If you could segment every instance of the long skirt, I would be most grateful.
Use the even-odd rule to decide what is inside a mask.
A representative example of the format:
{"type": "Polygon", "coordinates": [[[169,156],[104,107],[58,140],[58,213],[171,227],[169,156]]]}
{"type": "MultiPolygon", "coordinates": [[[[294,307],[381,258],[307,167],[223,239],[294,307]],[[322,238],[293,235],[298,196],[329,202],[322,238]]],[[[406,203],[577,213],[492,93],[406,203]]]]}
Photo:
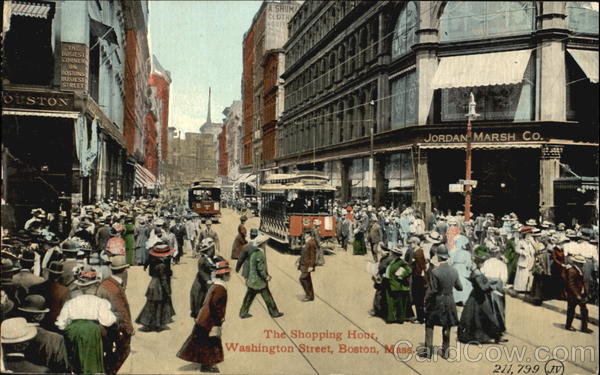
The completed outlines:
{"type": "Polygon", "coordinates": [[[198,363],[207,366],[212,366],[221,362],[224,360],[224,356],[221,338],[219,337],[208,337],[209,332],[195,324],[192,332],[178,352],[177,357],[187,361],[198,363]]]}
{"type": "Polygon", "coordinates": [[[364,233],[360,232],[359,232],[354,235],[353,248],[353,255],[362,255],[366,254],[367,251],[366,246],[364,239],[364,233]]]}
{"type": "Polygon", "coordinates": [[[387,313],[385,319],[386,323],[401,323],[414,317],[414,314],[411,306],[410,291],[395,291],[385,290],[385,296],[387,308],[387,313]]]}
{"type": "Polygon", "coordinates": [[[74,320],[65,328],[64,337],[68,361],[74,373],[79,374],[89,374],[104,373],[103,358],[103,348],[100,327],[98,322],[89,320],[74,320]]]}
{"type": "Polygon", "coordinates": [[[195,319],[197,316],[199,311],[203,304],[208,288],[206,284],[202,281],[200,281],[198,275],[194,281],[191,288],[190,293],[190,308],[191,314],[190,312],[191,317],[195,319]]]}
{"type": "Polygon", "coordinates": [[[483,294],[472,293],[465,305],[461,315],[458,330],[458,340],[464,343],[473,342],[482,343],[486,343],[499,338],[504,330],[504,322],[498,304],[494,302],[492,292],[488,292],[483,294]]]}
{"type": "Polygon", "coordinates": [[[162,288],[158,277],[153,277],[149,285],[146,295],[147,300],[142,310],[136,320],[136,323],[152,329],[158,329],[171,322],[175,312],[172,303],[171,296],[166,293],[162,288]]]}

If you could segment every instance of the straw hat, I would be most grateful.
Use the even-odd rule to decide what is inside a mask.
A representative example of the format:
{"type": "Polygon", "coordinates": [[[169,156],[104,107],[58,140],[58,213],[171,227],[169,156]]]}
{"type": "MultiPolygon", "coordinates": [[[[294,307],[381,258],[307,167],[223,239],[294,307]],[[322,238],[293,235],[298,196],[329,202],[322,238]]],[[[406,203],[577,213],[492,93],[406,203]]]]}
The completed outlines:
{"type": "Polygon", "coordinates": [[[121,255],[117,255],[110,258],[110,262],[111,262],[110,266],[109,266],[111,270],[117,271],[118,270],[122,270],[127,268],[130,266],[127,262],[125,256],[121,255]]]}
{"type": "Polygon", "coordinates": [[[78,286],[83,286],[81,287],[92,285],[101,281],[100,275],[99,274],[94,267],[86,266],[82,266],[76,271],[74,284],[78,286]]]}
{"type": "Polygon", "coordinates": [[[8,344],[25,342],[35,337],[37,333],[36,325],[32,323],[28,323],[24,318],[21,317],[17,318],[11,318],[3,321],[1,325],[1,342],[4,344],[8,344]]]}
{"type": "Polygon", "coordinates": [[[150,255],[157,257],[164,257],[172,255],[174,253],[174,249],[170,248],[169,247],[167,243],[163,242],[160,242],[156,244],[149,251],[150,255]]]}
{"type": "Polygon", "coordinates": [[[259,246],[268,241],[269,237],[262,234],[259,234],[254,240],[254,242],[256,246],[259,246]]]}
{"type": "Polygon", "coordinates": [[[579,255],[575,255],[570,259],[574,262],[582,264],[586,263],[586,261],[585,256],[577,254],[579,255]]]}
{"type": "Polygon", "coordinates": [[[223,261],[218,262],[216,266],[217,266],[215,273],[216,274],[223,274],[230,273],[231,271],[229,264],[226,260],[221,260],[223,261]]]}

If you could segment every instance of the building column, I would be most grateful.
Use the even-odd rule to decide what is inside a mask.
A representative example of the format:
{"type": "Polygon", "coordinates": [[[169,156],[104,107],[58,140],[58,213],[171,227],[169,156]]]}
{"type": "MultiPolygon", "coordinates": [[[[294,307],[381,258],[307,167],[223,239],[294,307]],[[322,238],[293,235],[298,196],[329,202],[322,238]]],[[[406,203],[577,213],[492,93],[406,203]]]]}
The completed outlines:
{"type": "Polygon", "coordinates": [[[385,180],[385,168],[388,159],[387,155],[379,154],[375,155],[374,166],[375,179],[374,204],[373,202],[374,207],[381,207],[384,203],[384,199],[386,191],[385,180]]]}
{"type": "Polygon", "coordinates": [[[542,2],[542,13],[537,17],[541,19],[542,27],[538,32],[537,53],[537,72],[539,83],[536,97],[540,98],[536,119],[544,121],[566,121],[566,84],[565,39],[569,35],[567,31],[565,2],[542,2]]]}
{"type": "Polygon", "coordinates": [[[553,221],[554,217],[554,180],[560,176],[560,160],[562,152],[562,146],[552,145],[544,145],[541,150],[540,157],[540,182],[539,199],[540,205],[539,209],[542,220],[546,220],[553,221]]]}
{"type": "Polygon", "coordinates": [[[345,159],[341,161],[340,169],[341,179],[340,200],[342,204],[348,202],[350,199],[351,184],[350,175],[350,170],[352,163],[352,159],[345,159]]]}
{"type": "Polygon", "coordinates": [[[431,211],[431,203],[430,184],[428,170],[428,159],[426,150],[421,149],[417,146],[414,146],[412,154],[413,158],[415,189],[414,187],[413,205],[423,214],[423,218],[428,218],[431,211]]]}

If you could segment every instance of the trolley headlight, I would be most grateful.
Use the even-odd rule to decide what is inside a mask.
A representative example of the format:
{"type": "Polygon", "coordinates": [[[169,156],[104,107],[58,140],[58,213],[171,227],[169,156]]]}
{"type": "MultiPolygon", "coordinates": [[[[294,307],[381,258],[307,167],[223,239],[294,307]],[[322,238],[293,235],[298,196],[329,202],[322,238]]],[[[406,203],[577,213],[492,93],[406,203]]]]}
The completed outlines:
{"type": "Polygon", "coordinates": [[[215,210],[219,210],[220,209],[219,206],[220,206],[219,202],[215,202],[214,204],[214,208],[215,210]]]}

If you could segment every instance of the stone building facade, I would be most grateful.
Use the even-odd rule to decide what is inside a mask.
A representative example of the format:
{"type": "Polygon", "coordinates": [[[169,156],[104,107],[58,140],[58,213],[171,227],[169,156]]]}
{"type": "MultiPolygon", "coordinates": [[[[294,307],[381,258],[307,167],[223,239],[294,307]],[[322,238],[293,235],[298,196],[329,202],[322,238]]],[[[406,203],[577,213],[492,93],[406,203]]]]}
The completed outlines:
{"type": "MultiPolygon", "coordinates": [[[[264,58],[268,51],[279,49],[283,46],[287,39],[288,32],[287,23],[299,7],[300,3],[294,1],[272,0],[265,0],[256,14],[248,31],[244,34],[243,53],[242,97],[243,109],[243,156],[242,169],[250,173],[256,173],[264,168],[263,150],[262,141],[264,137],[262,133],[264,122],[261,117],[265,111],[264,82],[265,77],[263,64],[264,58]]],[[[274,134],[269,135],[274,139],[274,134]]]]}
{"type": "MultiPolygon", "coordinates": [[[[327,171],[338,186],[341,200],[370,199],[376,204],[414,204],[427,213],[433,206],[445,210],[461,210],[464,196],[448,192],[448,185],[464,178],[465,118],[469,94],[474,93],[479,117],[474,123],[473,178],[479,181],[473,197],[473,211],[502,213],[508,206],[522,217],[564,217],[565,213],[555,213],[561,203],[556,201],[554,183],[565,175],[563,165],[568,165],[578,176],[597,176],[598,107],[583,106],[578,98],[598,98],[598,4],[580,2],[491,2],[305,1],[289,23],[289,39],[286,44],[285,108],[278,131],[280,153],[276,165],[283,171],[295,168],[315,168],[327,171]]],[[[594,199],[590,191],[576,197],[582,205],[594,199]]]]}

